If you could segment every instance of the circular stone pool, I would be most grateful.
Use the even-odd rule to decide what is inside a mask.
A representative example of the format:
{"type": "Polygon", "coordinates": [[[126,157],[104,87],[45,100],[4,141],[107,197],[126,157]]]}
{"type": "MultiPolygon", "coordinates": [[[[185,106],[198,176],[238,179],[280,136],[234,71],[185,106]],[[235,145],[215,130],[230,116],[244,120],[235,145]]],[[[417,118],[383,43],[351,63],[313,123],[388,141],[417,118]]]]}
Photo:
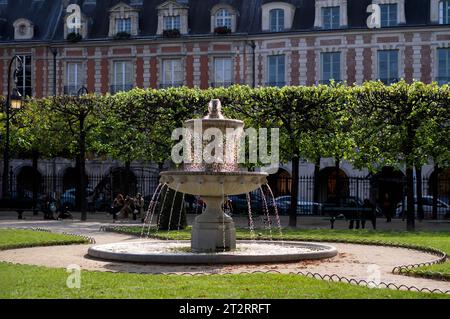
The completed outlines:
{"type": "Polygon", "coordinates": [[[195,253],[191,252],[191,243],[187,241],[138,241],[136,242],[118,243],[95,246],[90,248],[88,252],[89,256],[105,260],[144,263],[169,264],[232,264],[255,263],[278,263],[329,258],[333,257],[337,255],[337,249],[329,245],[312,243],[297,242],[249,241],[244,241],[238,242],[237,250],[232,252],[204,253],[195,253]]]}

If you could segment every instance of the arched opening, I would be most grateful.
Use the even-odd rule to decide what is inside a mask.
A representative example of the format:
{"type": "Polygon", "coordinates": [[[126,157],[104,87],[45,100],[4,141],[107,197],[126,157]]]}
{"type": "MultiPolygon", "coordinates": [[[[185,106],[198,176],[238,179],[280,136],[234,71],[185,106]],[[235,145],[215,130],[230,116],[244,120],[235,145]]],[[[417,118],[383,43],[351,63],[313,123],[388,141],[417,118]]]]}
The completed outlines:
{"type": "MultiPolygon", "coordinates": [[[[69,167],[64,171],[63,178],[63,193],[69,190],[76,189],[80,182],[80,177],[79,179],[80,174],[78,169],[73,167],[69,167]]],[[[87,186],[89,184],[89,180],[87,175],[85,175],[85,179],[84,184],[87,186]]]]}
{"type": "Polygon", "coordinates": [[[16,194],[15,194],[17,198],[24,198],[33,199],[33,192],[38,193],[42,192],[42,176],[40,172],[30,166],[26,166],[21,168],[16,178],[16,194]]]}
{"type": "Polygon", "coordinates": [[[291,175],[287,171],[283,169],[279,169],[279,171],[275,174],[269,176],[268,179],[268,183],[272,190],[274,194],[275,198],[277,197],[289,195],[291,194],[292,186],[292,180],[291,175]]]}
{"type": "Polygon", "coordinates": [[[450,204],[450,168],[446,169],[439,169],[438,171],[434,171],[430,176],[428,186],[429,190],[428,193],[433,197],[435,193],[439,199],[444,202],[450,204]]]}
{"type": "Polygon", "coordinates": [[[328,167],[319,171],[319,201],[323,203],[335,203],[339,201],[339,199],[343,199],[349,196],[349,180],[347,175],[344,171],[340,169],[338,170],[334,167],[328,167]]]}
{"type": "Polygon", "coordinates": [[[377,204],[380,208],[383,204],[383,202],[389,201],[394,207],[400,202],[402,202],[404,195],[404,188],[403,190],[405,175],[401,171],[397,170],[392,167],[383,167],[381,172],[376,174],[371,177],[371,198],[372,202],[377,204]]]}

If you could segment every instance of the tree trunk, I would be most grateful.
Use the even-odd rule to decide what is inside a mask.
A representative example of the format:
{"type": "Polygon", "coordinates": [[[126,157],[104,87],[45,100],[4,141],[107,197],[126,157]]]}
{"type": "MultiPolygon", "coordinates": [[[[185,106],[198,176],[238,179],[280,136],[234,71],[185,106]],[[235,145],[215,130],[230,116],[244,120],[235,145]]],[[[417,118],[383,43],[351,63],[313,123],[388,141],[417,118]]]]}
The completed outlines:
{"type": "Polygon", "coordinates": [[[294,155],[293,159],[292,160],[292,183],[291,190],[292,188],[291,195],[291,204],[289,218],[289,227],[296,228],[297,226],[297,208],[298,200],[299,186],[298,188],[299,180],[299,168],[300,160],[298,155],[294,155]]]}
{"type": "Polygon", "coordinates": [[[417,204],[417,210],[418,220],[421,221],[424,219],[423,199],[422,188],[422,167],[416,166],[416,184],[417,204]]]}
{"type": "Polygon", "coordinates": [[[85,171],[86,159],[86,134],[84,130],[84,119],[80,119],[80,137],[79,144],[80,154],[79,159],[80,163],[79,167],[80,175],[80,200],[81,218],[82,222],[87,220],[86,199],[85,171]]]}
{"type": "Polygon", "coordinates": [[[125,186],[124,191],[126,195],[126,196],[130,196],[130,180],[129,178],[131,170],[131,163],[130,161],[126,161],[125,166],[125,182],[124,180],[125,186]]]}
{"type": "Polygon", "coordinates": [[[432,181],[432,193],[433,199],[432,218],[435,220],[439,219],[438,218],[438,198],[439,172],[439,168],[438,164],[435,164],[434,169],[434,177],[432,181]]]}
{"type": "Polygon", "coordinates": [[[406,180],[407,196],[407,230],[410,231],[414,231],[415,229],[415,215],[414,194],[414,182],[413,169],[413,165],[409,164],[407,164],[406,172],[406,176],[407,182],[406,180]]]}
{"type": "Polygon", "coordinates": [[[33,173],[34,171],[32,178],[32,202],[33,208],[32,206],[34,216],[38,215],[37,205],[38,197],[38,182],[37,178],[38,170],[38,164],[39,154],[37,151],[33,151],[32,156],[32,161],[33,173]]]}
{"type": "MultiPolygon", "coordinates": [[[[314,184],[313,197],[313,201],[314,203],[318,203],[319,201],[320,183],[319,178],[320,170],[320,166],[321,158],[319,157],[320,158],[316,159],[314,171],[314,184]]],[[[318,215],[319,211],[318,206],[314,205],[314,215],[318,215]]]]}
{"type": "Polygon", "coordinates": [[[337,205],[340,205],[341,199],[341,189],[340,170],[340,161],[338,158],[335,163],[336,182],[336,201],[337,205]]]}

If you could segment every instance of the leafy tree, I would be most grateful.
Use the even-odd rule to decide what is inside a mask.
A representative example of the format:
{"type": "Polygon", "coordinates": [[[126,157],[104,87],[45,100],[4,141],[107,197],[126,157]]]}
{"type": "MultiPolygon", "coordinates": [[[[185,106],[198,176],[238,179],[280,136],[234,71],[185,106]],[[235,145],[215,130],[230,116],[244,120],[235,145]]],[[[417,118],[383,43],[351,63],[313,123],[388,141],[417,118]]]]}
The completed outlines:
{"type": "Polygon", "coordinates": [[[77,197],[80,205],[82,216],[81,218],[84,222],[87,218],[86,203],[85,167],[86,163],[87,152],[91,150],[92,143],[96,138],[95,129],[98,125],[98,120],[101,114],[106,112],[106,103],[104,103],[104,98],[93,95],[85,95],[83,96],[61,96],[42,100],[41,106],[44,113],[51,114],[49,124],[50,131],[60,132],[54,136],[60,144],[65,143],[65,148],[71,156],[76,158],[80,178],[77,189],[77,197]]]}
{"type": "Polygon", "coordinates": [[[423,83],[415,82],[410,85],[402,81],[390,86],[385,86],[380,82],[369,82],[360,87],[355,88],[355,121],[353,129],[357,132],[357,141],[359,152],[356,162],[375,170],[385,165],[393,166],[404,165],[406,169],[407,215],[407,230],[415,230],[414,181],[413,166],[423,165],[426,161],[423,151],[423,142],[419,133],[426,120],[430,110],[435,104],[436,92],[423,83]]]}

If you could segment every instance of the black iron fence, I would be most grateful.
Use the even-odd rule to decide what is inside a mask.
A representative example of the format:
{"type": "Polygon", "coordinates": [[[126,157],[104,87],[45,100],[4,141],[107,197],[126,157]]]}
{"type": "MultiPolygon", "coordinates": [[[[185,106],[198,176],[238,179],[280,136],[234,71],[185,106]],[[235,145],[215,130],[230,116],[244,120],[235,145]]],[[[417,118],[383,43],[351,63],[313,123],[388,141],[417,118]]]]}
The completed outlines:
{"type": "MultiPolygon", "coordinates": [[[[366,177],[342,177],[336,178],[332,175],[317,177],[300,177],[299,182],[298,213],[302,215],[324,214],[322,208],[328,205],[356,207],[360,207],[371,204],[381,215],[388,210],[392,216],[403,217],[406,209],[406,178],[366,177]]],[[[86,194],[86,200],[89,210],[98,211],[105,211],[109,209],[114,198],[119,194],[133,196],[140,193],[148,204],[159,183],[159,177],[157,172],[152,172],[135,170],[117,169],[106,174],[91,174],[85,176],[86,194]]],[[[16,206],[31,208],[41,198],[49,195],[61,200],[62,204],[66,204],[72,209],[76,209],[79,204],[79,197],[77,192],[79,183],[79,173],[74,169],[72,173],[67,173],[63,175],[42,175],[31,172],[22,172],[16,175],[11,172],[9,182],[10,201],[3,203],[3,207],[12,209],[16,206]]],[[[416,200],[415,205],[417,213],[421,214],[421,206],[424,219],[436,218],[441,219],[450,218],[450,178],[444,177],[436,179],[430,178],[414,179],[414,185],[416,200]],[[422,205],[417,202],[417,191],[418,185],[422,192],[422,205]]],[[[290,206],[290,196],[292,189],[292,179],[285,177],[269,178],[269,182],[281,214],[288,213],[290,206]]],[[[241,198],[233,196],[231,198],[242,211],[246,210],[247,201],[245,195],[241,198]]],[[[258,205],[253,201],[258,199],[260,195],[257,191],[252,197],[252,205],[258,205]]],[[[266,197],[272,195],[266,191],[266,197]]]]}

